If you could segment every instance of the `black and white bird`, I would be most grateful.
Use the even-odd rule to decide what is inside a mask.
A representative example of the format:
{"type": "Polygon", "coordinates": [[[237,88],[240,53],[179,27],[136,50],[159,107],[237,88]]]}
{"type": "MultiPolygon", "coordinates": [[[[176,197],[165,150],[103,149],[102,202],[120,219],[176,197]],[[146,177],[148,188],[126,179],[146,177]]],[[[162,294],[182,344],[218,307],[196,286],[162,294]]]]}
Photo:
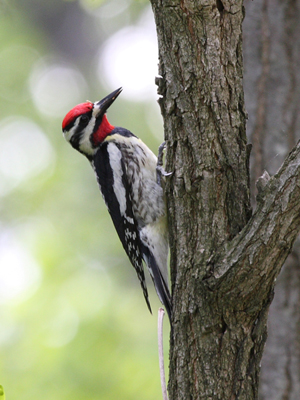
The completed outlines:
{"type": "Polygon", "coordinates": [[[94,103],[90,102],[81,103],[68,112],[63,121],[62,128],[65,139],[77,150],[88,158],[95,172],[100,189],[116,230],[124,248],[138,276],[148,308],[151,312],[143,266],[143,259],[147,266],[159,298],[165,307],[171,321],[171,301],[168,283],[168,270],[167,266],[168,248],[167,218],[163,190],[157,178],[157,158],[151,150],[137,137],[128,130],[120,127],[115,127],[110,124],[105,113],[123,89],[119,88],[100,101],[94,103]]]}

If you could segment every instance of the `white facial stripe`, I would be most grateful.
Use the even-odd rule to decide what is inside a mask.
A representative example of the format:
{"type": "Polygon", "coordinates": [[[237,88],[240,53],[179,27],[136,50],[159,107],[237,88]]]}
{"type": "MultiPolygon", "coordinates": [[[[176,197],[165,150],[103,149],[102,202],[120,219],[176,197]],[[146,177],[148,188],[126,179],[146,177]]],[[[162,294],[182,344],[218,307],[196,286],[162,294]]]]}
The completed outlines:
{"type": "Polygon", "coordinates": [[[95,149],[92,146],[91,141],[90,139],[94,129],[96,121],[96,119],[99,114],[100,110],[96,103],[94,103],[94,105],[91,118],[88,125],[86,127],[82,136],[81,137],[79,145],[79,149],[85,154],[89,155],[93,155],[95,153],[95,149]]]}
{"type": "Polygon", "coordinates": [[[89,122],[89,123],[84,130],[82,135],[80,139],[79,148],[84,154],[86,154],[90,155],[94,154],[95,150],[92,146],[90,139],[91,135],[92,135],[95,124],[95,118],[93,115],[91,119],[89,122]]]}
{"type": "MultiPolygon", "coordinates": [[[[78,132],[76,133],[80,135],[79,150],[88,155],[93,155],[95,151],[95,150],[92,146],[90,139],[91,136],[93,132],[96,120],[96,116],[99,112],[99,110],[96,112],[93,111],[93,114],[88,124],[83,130],[82,132],[78,132]]],[[[75,135],[79,125],[80,121],[80,117],[81,116],[77,117],[73,126],[69,131],[63,131],[63,134],[65,138],[68,142],[71,142],[73,136],[75,135]]]]}
{"type": "Polygon", "coordinates": [[[69,143],[76,130],[79,124],[79,118],[77,118],[74,125],[73,126],[69,131],[63,131],[63,134],[65,138],[69,143]]]}
{"type": "Polygon", "coordinates": [[[92,113],[92,117],[95,118],[97,117],[100,111],[99,105],[96,104],[98,103],[94,103],[93,111],[92,113]]]}

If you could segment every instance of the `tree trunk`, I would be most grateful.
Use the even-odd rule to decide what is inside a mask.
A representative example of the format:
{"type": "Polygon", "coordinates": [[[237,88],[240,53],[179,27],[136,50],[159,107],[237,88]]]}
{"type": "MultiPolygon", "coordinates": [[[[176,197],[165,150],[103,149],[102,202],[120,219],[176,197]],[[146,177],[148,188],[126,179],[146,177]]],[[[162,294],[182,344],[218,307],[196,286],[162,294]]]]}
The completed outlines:
{"type": "Polygon", "coordinates": [[[173,173],[166,183],[170,232],[172,290],[173,294],[173,319],[171,337],[169,394],[171,400],[196,399],[256,399],[258,394],[258,379],[261,359],[266,337],[266,320],[273,293],[274,282],[297,234],[300,220],[299,188],[300,162],[300,147],[295,148],[277,175],[269,180],[261,179],[256,212],[251,219],[249,165],[250,147],[247,143],[245,128],[246,116],[244,109],[242,43],[242,23],[244,14],[242,1],[198,0],[151,0],[157,27],[161,77],[157,79],[167,145],[167,170],[173,173]]]}
{"type": "MultiPolygon", "coordinates": [[[[245,0],[246,16],[243,26],[244,30],[244,61],[245,69],[244,80],[246,107],[249,114],[247,125],[247,133],[250,140],[253,144],[251,174],[252,187],[256,179],[265,168],[270,174],[274,174],[279,167],[287,153],[296,143],[300,136],[300,120],[299,115],[300,93],[300,51],[300,0],[281,1],[277,0],[245,0]]],[[[262,368],[260,378],[260,398],[266,400],[298,400],[300,391],[300,246],[300,241],[297,240],[292,253],[288,258],[283,270],[276,283],[274,299],[270,308],[268,323],[268,337],[262,361],[262,368]]]]}

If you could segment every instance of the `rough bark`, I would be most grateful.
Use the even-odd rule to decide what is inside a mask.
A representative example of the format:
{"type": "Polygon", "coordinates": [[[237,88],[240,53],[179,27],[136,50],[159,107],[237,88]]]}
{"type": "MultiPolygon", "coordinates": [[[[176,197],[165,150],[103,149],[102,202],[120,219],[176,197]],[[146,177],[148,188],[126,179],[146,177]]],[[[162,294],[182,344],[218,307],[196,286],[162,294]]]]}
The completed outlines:
{"type": "Polygon", "coordinates": [[[293,151],[280,171],[260,190],[258,207],[252,218],[250,209],[249,150],[245,130],[246,114],[244,110],[242,40],[243,1],[226,1],[152,0],[158,35],[161,78],[157,79],[167,145],[167,170],[174,172],[166,185],[169,217],[171,252],[171,272],[173,295],[173,327],[171,335],[169,395],[171,400],[194,399],[257,399],[259,368],[266,336],[266,320],[273,293],[274,282],[297,234],[300,216],[299,204],[300,146],[293,151]]]}

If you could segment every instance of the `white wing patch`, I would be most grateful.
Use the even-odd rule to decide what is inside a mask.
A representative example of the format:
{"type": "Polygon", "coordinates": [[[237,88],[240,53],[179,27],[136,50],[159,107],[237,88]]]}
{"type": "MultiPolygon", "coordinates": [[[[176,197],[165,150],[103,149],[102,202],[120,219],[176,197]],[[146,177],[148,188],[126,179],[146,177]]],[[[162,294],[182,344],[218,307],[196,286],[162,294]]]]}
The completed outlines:
{"type": "Polygon", "coordinates": [[[122,167],[121,163],[122,155],[120,151],[116,145],[110,142],[107,146],[107,150],[109,155],[111,167],[113,172],[113,180],[114,180],[113,184],[114,192],[117,198],[119,204],[120,210],[121,215],[124,216],[126,211],[126,193],[125,188],[123,184],[122,178],[123,174],[122,167]]]}

